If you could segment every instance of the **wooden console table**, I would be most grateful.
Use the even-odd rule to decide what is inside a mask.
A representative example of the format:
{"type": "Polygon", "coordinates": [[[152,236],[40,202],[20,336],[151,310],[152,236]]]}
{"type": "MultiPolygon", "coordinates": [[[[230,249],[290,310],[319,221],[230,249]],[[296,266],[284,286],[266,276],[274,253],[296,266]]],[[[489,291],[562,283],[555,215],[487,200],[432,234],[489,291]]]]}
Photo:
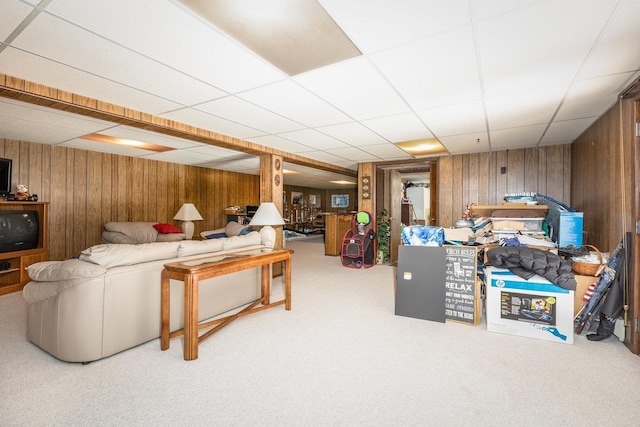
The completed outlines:
{"type": "Polygon", "coordinates": [[[206,339],[239,317],[284,304],[287,311],[291,309],[291,260],[292,250],[284,249],[265,252],[253,250],[217,256],[212,256],[186,261],[165,264],[161,277],[161,350],[168,350],[170,339],[184,335],[184,347],[183,354],[185,360],[194,360],[198,358],[198,344],[206,339]],[[255,267],[261,267],[261,298],[235,314],[203,323],[198,323],[199,293],[199,281],[255,267]],[[184,282],[184,328],[173,332],[170,331],[170,279],[180,280],[184,282]],[[271,287],[271,265],[277,262],[285,262],[285,299],[277,302],[270,302],[271,287]],[[214,327],[199,337],[198,333],[199,329],[214,327]]]}

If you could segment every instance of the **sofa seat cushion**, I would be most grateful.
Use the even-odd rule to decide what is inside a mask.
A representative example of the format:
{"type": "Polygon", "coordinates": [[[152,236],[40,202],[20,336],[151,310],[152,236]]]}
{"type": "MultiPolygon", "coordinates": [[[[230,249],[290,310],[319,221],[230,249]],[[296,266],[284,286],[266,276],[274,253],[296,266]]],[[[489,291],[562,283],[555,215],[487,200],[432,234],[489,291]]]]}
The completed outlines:
{"type": "Polygon", "coordinates": [[[168,234],[159,233],[157,237],[156,242],[172,242],[181,241],[186,239],[186,235],[185,234],[181,232],[182,233],[166,233],[168,234]]]}
{"type": "Polygon", "coordinates": [[[104,244],[93,246],[82,251],[79,259],[88,262],[108,268],[117,266],[130,265],[159,260],[176,258],[179,244],[178,242],[158,242],[136,245],[108,244],[104,244]]]}
{"type": "Polygon", "coordinates": [[[135,241],[135,243],[148,243],[155,242],[159,232],[152,226],[158,223],[156,222],[109,222],[104,225],[105,230],[111,232],[117,232],[132,237],[135,241]]]}

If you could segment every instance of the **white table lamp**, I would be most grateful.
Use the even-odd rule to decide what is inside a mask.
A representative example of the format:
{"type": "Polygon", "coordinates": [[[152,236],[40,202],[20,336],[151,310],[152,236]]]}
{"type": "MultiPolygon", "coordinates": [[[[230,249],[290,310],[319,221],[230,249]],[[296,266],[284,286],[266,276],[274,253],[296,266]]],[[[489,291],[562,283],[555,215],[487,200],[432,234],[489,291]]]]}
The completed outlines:
{"type": "Polygon", "coordinates": [[[284,225],[285,223],[277,208],[273,202],[262,202],[248,225],[253,226],[263,226],[260,232],[262,239],[264,245],[273,248],[275,244],[276,234],[275,229],[271,226],[276,225],[284,225]]]}
{"type": "Polygon", "coordinates": [[[194,232],[194,225],[192,221],[199,220],[204,220],[193,204],[189,203],[184,203],[176,214],[173,219],[183,221],[181,228],[187,239],[192,239],[194,232]]]}

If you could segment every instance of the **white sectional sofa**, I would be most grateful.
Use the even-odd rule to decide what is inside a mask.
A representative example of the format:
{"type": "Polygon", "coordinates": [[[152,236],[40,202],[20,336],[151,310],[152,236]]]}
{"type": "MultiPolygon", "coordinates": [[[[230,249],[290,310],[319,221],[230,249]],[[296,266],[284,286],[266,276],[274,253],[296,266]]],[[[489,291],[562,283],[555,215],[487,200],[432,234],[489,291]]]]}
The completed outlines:
{"type": "MultiPolygon", "coordinates": [[[[24,287],[23,296],[28,305],[28,324],[27,339],[60,360],[71,362],[90,362],[115,354],[160,336],[160,275],[165,263],[235,252],[242,250],[265,248],[260,233],[253,231],[245,235],[199,241],[156,242],[136,245],[128,244],[101,244],[84,250],[78,259],[42,262],[31,265],[28,270],[32,281],[24,287]]],[[[260,269],[250,269],[202,281],[200,288],[200,320],[212,318],[260,299],[260,269]]],[[[183,307],[183,283],[171,281],[171,330],[182,329],[183,307]]]]}

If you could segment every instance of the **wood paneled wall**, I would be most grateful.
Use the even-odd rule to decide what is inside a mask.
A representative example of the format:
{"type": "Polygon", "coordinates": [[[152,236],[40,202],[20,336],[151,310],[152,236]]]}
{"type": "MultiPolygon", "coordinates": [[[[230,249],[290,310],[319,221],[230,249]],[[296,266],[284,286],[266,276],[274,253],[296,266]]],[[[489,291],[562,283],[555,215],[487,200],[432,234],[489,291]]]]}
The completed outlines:
{"type": "Polygon", "coordinates": [[[13,159],[12,185],[23,184],[27,185],[31,194],[37,194],[40,201],[50,201],[49,240],[49,260],[59,260],[77,256],[81,250],[99,243],[104,223],[111,221],[156,221],[179,225],[179,221],[173,221],[173,217],[183,203],[193,202],[205,220],[194,222],[197,232],[223,227],[226,223],[226,217],[223,212],[224,207],[235,205],[259,205],[259,176],[156,161],[21,141],[0,139],[0,157],[13,159]]]}
{"type": "Polygon", "coordinates": [[[584,219],[584,242],[594,245],[603,251],[612,252],[623,238],[626,231],[633,231],[633,209],[636,174],[634,163],[634,100],[624,99],[614,106],[579,137],[572,145],[572,189],[571,204],[576,210],[585,212],[584,219]]]}
{"type": "Polygon", "coordinates": [[[502,204],[505,193],[526,192],[537,192],[551,197],[564,203],[570,204],[571,184],[571,145],[557,145],[535,148],[519,149],[485,153],[480,153],[448,156],[439,159],[437,165],[438,204],[436,224],[449,228],[462,217],[465,207],[469,203],[480,205],[491,205],[502,204]],[[500,173],[504,166],[506,173],[500,173]]]}

